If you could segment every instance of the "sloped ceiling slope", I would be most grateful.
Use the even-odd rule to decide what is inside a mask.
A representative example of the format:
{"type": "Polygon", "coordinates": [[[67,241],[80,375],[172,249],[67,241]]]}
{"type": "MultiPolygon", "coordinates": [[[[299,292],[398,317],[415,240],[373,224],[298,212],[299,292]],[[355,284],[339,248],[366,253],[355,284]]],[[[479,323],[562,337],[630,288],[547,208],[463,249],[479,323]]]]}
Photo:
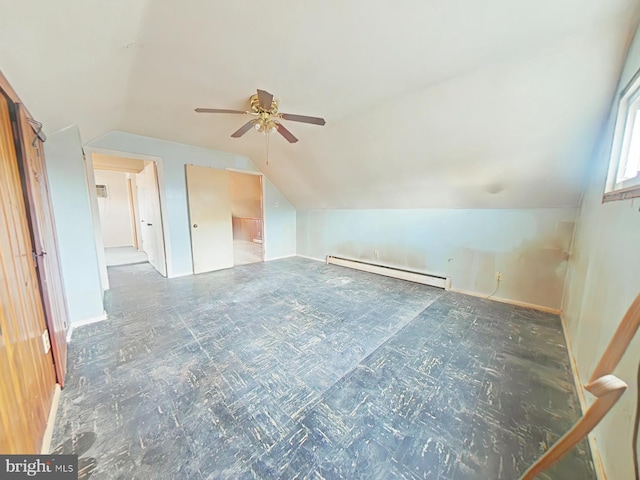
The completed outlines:
{"type": "Polygon", "coordinates": [[[80,126],[83,139],[87,140],[119,126],[125,114],[125,105],[130,72],[135,55],[141,18],[145,4],[145,0],[0,0],[0,68],[28,107],[33,116],[43,123],[46,131],[51,132],[75,123],[80,126]]]}
{"type": "Polygon", "coordinates": [[[204,0],[181,2],[166,0],[18,2],[3,0],[0,28],[0,67],[50,130],[77,121],[85,141],[114,129],[248,155],[297,208],[513,208],[571,206],[577,205],[591,150],[609,108],[628,40],[635,26],[639,2],[632,0],[449,1],[371,2],[366,0],[289,2],[284,0],[236,2],[204,0]],[[276,134],[270,138],[270,164],[265,166],[265,138],[252,130],[239,140],[228,136],[248,120],[242,116],[196,114],[194,107],[247,109],[249,97],[258,87],[279,96],[281,111],[326,117],[326,127],[286,123],[301,141],[292,145],[276,134]]]}

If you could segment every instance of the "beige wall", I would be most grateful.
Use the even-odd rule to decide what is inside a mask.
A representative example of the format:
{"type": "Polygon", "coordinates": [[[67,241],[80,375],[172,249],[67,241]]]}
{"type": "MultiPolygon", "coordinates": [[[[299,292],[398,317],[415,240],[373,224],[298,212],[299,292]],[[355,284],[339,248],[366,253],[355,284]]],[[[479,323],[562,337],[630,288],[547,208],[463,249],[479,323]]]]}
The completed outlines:
{"type": "Polygon", "coordinates": [[[110,247],[133,246],[133,232],[127,181],[126,173],[111,171],[95,170],[95,176],[96,184],[103,184],[107,185],[108,198],[98,198],[98,204],[100,215],[104,245],[106,248],[110,247]]]}
{"type": "Polygon", "coordinates": [[[233,217],[244,218],[262,218],[262,194],[261,177],[258,175],[241,173],[229,171],[230,186],[231,208],[233,217]]]}
{"type": "MultiPolygon", "coordinates": [[[[574,352],[582,383],[586,382],[602,354],[630,303],[640,290],[640,199],[601,203],[607,173],[615,112],[615,107],[595,153],[592,175],[579,212],[574,246],[569,263],[569,271],[564,307],[568,333],[574,352]]],[[[637,375],[640,358],[640,335],[637,335],[616,371],[616,375],[630,385],[619,403],[594,431],[608,480],[625,480],[634,478],[632,456],[632,437],[637,395],[637,375]]],[[[628,56],[618,91],[626,85],[640,65],[640,39],[636,38],[628,56]]],[[[595,399],[587,392],[587,399],[590,404],[595,399]]]]}

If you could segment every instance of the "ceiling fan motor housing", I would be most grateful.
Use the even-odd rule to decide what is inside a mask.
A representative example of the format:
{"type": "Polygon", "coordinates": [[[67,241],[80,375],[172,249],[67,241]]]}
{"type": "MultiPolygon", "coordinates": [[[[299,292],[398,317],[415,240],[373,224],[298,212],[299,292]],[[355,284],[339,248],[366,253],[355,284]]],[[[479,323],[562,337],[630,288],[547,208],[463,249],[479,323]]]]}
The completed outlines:
{"type": "Polygon", "coordinates": [[[278,99],[273,96],[271,107],[268,111],[264,110],[260,105],[258,96],[259,95],[255,94],[250,97],[250,101],[251,111],[259,115],[261,112],[265,112],[271,115],[276,115],[278,111],[278,99]]]}

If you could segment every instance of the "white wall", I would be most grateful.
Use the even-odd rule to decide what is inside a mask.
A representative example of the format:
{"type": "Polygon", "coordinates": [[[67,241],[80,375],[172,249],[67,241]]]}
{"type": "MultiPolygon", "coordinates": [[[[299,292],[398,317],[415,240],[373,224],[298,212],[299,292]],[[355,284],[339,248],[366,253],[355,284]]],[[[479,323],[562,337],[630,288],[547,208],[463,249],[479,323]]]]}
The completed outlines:
{"type": "MultiPolygon", "coordinates": [[[[640,199],[601,203],[604,190],[616,112],[615,105],[592,158],[592,172],[578,216],[575,243],[570,260],[564,313],[581,380],[586,383],[629,305],[640,289],[640,199]]],[[[625,480],[634,478],[632,459],[632,436],[638,388],[636,377],[640,360],[640,334],[636,337],[614,374],[629,384],[629,388],[619,403],[594,431],[608,480],[625,480]]],[[[636,34],[625,65],[617,91],[620,92],[640,67],[640,35],[636,34]]],[[[587,393],[587,399],[590,404],[595,399],[587,393]]]]}
{"type": "Polygon", "coordinates": [[[576,211],[572,208],[552,209],[476,209],[472,210],[440,209],[393,210],[321,210],[299,211],[297,215],[297,228],[298,254],[323,259],[327,254],[340,255],[408,269],[452,277],[452,288],[489,296],[496,287],[495,272],[503,272],[503,280],[496,297],[556,309],[560,308],[566,269],[566,259],[572,236],[576,211]],[[378,250],[378,259],[374,255],[374,250],[378,250]]]}
{"type": "Polygon", "coordinates": [[[102,290],[95,243],[93,233],[93,223],[80,136],[78,128],[74,125],[49,135],[44,145],[46,161],[52,204],[56,221],[56,229],[59,245],[62,272],[71,323],[95,318],[103,315],[102,290]]]}
{"type": "MultiPolygon", "coordinates": [[[[113,131],[89,143],[89,147],[93,148],[160,157],[158,168],[160,179],[161,201],[164,205],[168,217],[162,220],[165,225],[165,241],[170,242],[170,257],[168,261],[169,277],[193,273],[185,177],[185,164],[191,164],[223,169],[230,168],[251,171],[258,171],[255,165],[246,157],[195,146],[166,141],[117,131],[113,131]]],[[[294,255],[296,246],[295,211],[288,201],[284,198],[265,176],[265,259],[269,260],[283,256],[294,255]]]]}
{"type": "Polygon", "coordinates": [[[133,246],[133,234],[132,221],[127,174],[123,172],[98,170],[94,170],[95,184],[106,185],[107,189],[107,198],[97,198],[102,230],[102,235],[105,248],[114,247],[133,246]]]}

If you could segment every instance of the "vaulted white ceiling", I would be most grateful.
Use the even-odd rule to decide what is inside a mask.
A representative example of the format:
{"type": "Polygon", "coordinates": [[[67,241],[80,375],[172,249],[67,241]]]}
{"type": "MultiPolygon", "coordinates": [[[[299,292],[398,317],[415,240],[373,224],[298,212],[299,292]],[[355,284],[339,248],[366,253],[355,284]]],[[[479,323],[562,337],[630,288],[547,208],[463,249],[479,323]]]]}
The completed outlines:
{"type": "Polygon", "coordinates": [[[0,0],[0,67],[36,117],[51,131],[77,122],[85,142],[114,129],[248,155],[297,208],[356,208],[489,207],[508,208],[576,206],[596,138],[609,109],[626,47],[637,22],[637,0],[485,0],[422,0],[391,2],[320,0],[292,1],[144,0],[0,0]],[[248,120],[244,116],[196,114],[194,107],[248,109],[248,98],[258,87],[279,96],[281,111],[325,117],[328,124],[323,127],[287,122],[287,127],[301,140],[292,146],[277,134],[270,138],[270,165],[265,166],[265,138],[253,130],[238,140],[229,135],[248,120]]]}

